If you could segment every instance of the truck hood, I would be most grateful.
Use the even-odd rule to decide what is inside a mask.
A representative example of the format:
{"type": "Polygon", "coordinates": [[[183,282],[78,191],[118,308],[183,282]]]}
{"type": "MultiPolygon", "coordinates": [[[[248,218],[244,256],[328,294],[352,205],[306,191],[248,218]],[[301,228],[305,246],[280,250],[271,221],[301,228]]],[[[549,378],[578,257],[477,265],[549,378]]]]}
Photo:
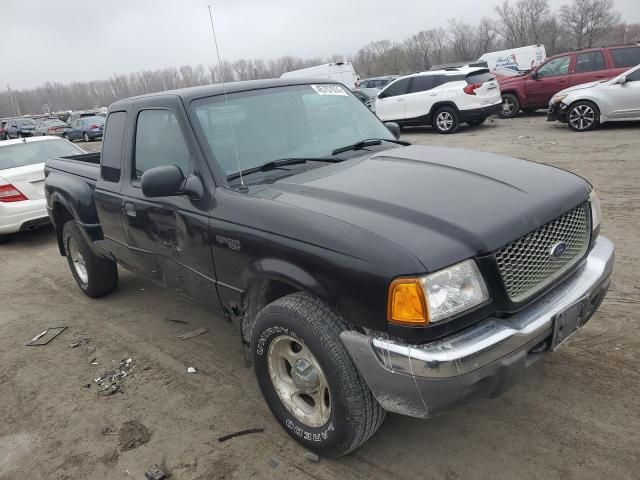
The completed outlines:
{"type": "Polygon", "coordinates": [[[591,187],[585,180],[566,171],[536,163],[483,152],[431,146],[409,146],[390,150],[301,173],[272,183],[268,189],[272,200],[331,217],[385,238],[413,254],[428,271],[434,271],[467,258],[488,253],[541,226],[587,200],[591,187]]]}

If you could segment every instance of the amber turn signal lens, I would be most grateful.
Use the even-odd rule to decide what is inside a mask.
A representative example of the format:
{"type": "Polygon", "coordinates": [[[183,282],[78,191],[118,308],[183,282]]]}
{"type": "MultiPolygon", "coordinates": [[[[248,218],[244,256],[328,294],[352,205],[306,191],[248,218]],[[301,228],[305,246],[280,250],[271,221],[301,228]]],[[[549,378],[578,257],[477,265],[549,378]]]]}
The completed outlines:
{"type": "Polygon", "coordinates": [[[418,279],[408,278],[401,278],[393,281],[390,286],[388,304],[388,322],[405,325],[420,326],[424,326],[428,324],[429,318],[422,285],[418,279]]]}

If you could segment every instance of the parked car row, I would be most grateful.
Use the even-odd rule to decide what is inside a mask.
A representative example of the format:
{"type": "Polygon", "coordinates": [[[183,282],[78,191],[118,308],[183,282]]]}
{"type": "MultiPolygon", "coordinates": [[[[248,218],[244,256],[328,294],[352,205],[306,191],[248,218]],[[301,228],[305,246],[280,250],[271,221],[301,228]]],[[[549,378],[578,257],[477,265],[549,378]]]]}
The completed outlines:
{"type": "Polygon", "coordinates": [[[87,142],[102,138],[102,132],[105,120],[105,116],[91,112],[76,112],[69,115],[69,123],[63,121],[55,117],[43,117],[35,119],[27,117],[0,119],[0,140],[4,140],[30,137],[35,136],[57,136],[65,138],[71,141],[80,140],[87,142]]]}
{"type": "Polygon", "coordinates": [[[462,122],[472,125],[482,124],[489,115],[497,114],[502,118],[514,118],[522,109],[526,114],[542,108],[549,108],[549,120],[558,120],[568,124],[574,131],[588,131],[602,123],[617,121],[640,120],[640,92],[636,90],[640,84],[637,79],[640,74],[636,65],[640,65],[640,43],[587,49],[561,54],[542,61],[538,59],[544,52],[543,46],[538,46],[536,60],[530,63],[538,66],[525,73],[511,69],[509,75],[500,74],[497,70],[481,67],[477,64],[445,68],[398,77],[376,77],[360,81],[354,94],[383,120],[397,123],[401,126],[430,125],[441,133],[454,133],[462,122]],[[366,88],[371,85],[381,85],[380,90],[366,88]]]}

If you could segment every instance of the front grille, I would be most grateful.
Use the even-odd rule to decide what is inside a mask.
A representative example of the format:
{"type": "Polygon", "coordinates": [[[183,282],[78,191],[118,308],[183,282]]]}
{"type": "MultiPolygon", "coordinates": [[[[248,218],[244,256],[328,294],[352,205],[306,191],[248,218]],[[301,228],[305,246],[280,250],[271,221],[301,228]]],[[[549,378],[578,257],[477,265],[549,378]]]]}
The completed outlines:
{"type": "Polygon", "coordinates": [[[590,239],[590,216],[587,202],[504,247],[495,252],[498,267],[511,302],[518,302],[522,301],[539,291],[564,274],[582,258],[587,251],[590,239]],[[555,257],[551,252],[561,242],[567,243],[565,253],[555,257]]]}

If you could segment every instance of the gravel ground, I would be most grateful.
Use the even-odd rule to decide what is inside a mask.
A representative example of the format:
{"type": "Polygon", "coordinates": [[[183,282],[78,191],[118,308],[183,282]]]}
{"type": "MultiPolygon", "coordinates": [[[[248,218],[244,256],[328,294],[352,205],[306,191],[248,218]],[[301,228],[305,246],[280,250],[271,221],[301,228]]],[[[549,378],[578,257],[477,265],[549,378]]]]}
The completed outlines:
{"type": "MultiPolygon", "coordinates": [[[[416,143],[444,145],[506,154],[558,166],[587,177],[600,193],[604,214],[603,233],[617,245],[617,261],[610,293],[598,313],[579,335],[531,369],[519,384],[498,399],[477,401],[436,419],[422,421],[391,414],[373,439],[348,457],[312,463],[304,458],[304,452],[273,420],[257,389],[252,371],[245,369],[237,334],[231,325],[192,303],[121,269],[120,288],[105,300],[89,300],[76,288],[64,258],[59,256],[51,228],[23,234],[0,249],[2,307],[0,319],[0,479],[144,478],[144,471],[155,463],[165,467],[175,479],[261,478],[430,479],[637,479],[640,462],[640,337],[638,325],[640,250],[636,247],[640,231],[638,208],[640,201],[640,129],[636,126],[615,126],[580,135],[547,122],[540,114],[509,120],[496,120],[475,128],[462,128],[458,135],[442,136],[425,129],[407,130],[403,137],[416,143]],[[118,394],[98,397],[94,379],[130,357],[133,365],[118,394]],[[24,347],[25,342],[48,326],[68,325],[68,330],[45,347],[24,347]],[[262,427],[265,431],[219,443],[218,437],[241,429],[262,427]],[[177,335],[203,326],[212,331],[185,341],[177,335]],[[88,344],[70,349],[69,344],[78,336],[91,338],[88,344]],[[198,374],[186,374],[189,365],[198,368],[198,374]],[[183,325],[166,319],[188,321],[183,325]]],[[[78,144],[88,150],[99,149],[101,143],[78,144]]]]}

